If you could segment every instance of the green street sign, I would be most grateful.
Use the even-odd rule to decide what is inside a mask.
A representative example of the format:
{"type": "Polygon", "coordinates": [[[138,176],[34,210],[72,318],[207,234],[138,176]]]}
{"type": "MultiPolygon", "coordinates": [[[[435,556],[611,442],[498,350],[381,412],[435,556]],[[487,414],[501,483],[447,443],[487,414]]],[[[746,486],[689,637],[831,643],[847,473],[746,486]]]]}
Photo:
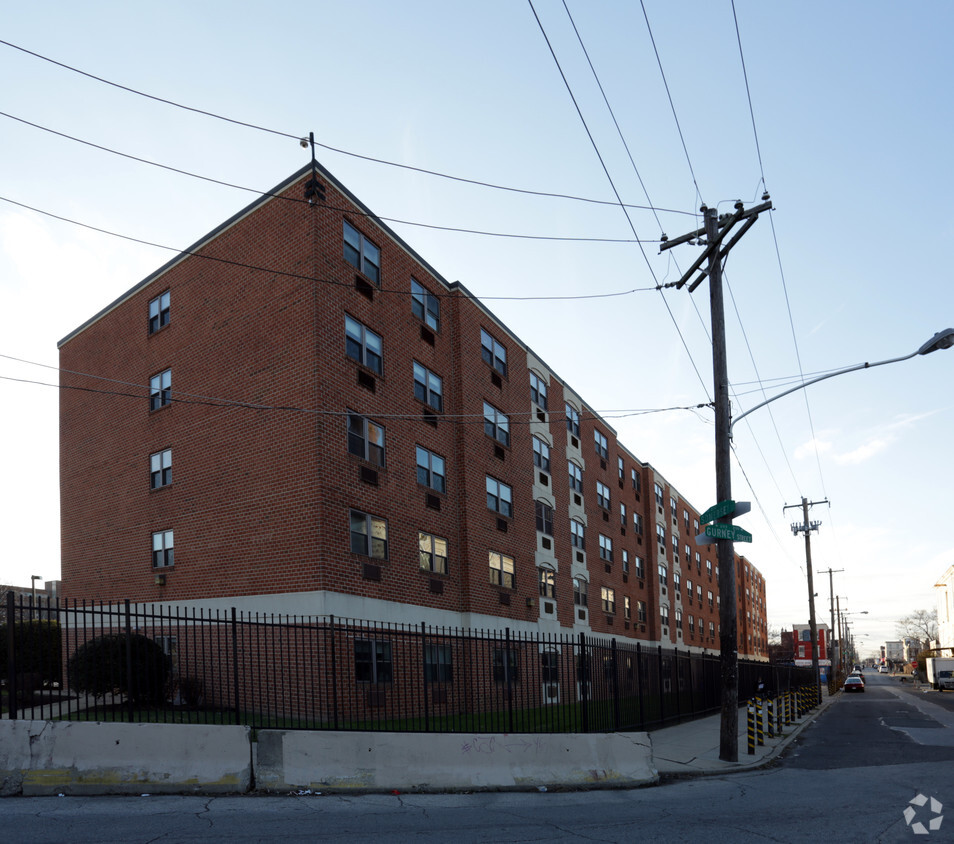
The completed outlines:
{"type": "Polygon", "coordinates": [[[706,524],[726,515],[734,514],[736,506],[735,500],[727,500],[716,504],[700,515],[700,524],[706,524]]]}
{"type": "Polygon", "coordinates": [[[717,539],[728,539],[738,542],[752,542],[752,534],[738,526],[733,524],[726,524],[714,523],[706,526],[703,537],[709,537],[717,539]]]}

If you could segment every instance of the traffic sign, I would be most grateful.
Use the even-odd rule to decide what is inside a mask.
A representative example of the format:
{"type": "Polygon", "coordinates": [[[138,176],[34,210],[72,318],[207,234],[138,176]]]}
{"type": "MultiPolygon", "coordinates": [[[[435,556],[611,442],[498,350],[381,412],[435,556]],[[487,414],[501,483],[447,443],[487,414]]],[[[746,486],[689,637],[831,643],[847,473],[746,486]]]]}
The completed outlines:
{"type": "Polygon", "coordinates": [[[706,524],[724,516],[740,516],[751,511],[751,502],[738,502],[731,500],[725,500],[711,507],[700,516],[700,524],[706,524]]]}
{"type": "Polygon", "coordinates": [[[696,537],[697,544],[711,544],[712,539],[728,539],[738,542],[752,542],[752,534],[746,531],[737,525],[729,524],[714,523],[706,526],[704,532],[696,537]]]}

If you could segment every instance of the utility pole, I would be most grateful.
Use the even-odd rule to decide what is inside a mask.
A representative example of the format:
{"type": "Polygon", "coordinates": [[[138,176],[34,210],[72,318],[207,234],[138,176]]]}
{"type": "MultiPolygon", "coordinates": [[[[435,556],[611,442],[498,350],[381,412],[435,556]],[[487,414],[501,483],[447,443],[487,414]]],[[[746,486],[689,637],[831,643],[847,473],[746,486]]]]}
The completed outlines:
{"type": "MultiPolygon", "coordinates": [[[[821,694],[816,617],[815,615],[813,575],[810,536],[811,531],[818,530],[821,521],[809,522],[808,507],[816,504],[827,503],[827,499],[816,502],[808,502],[806,498],[802,497],[801,506],[803,513],[803,524],[796,523],[791,525],[794,536],[801,532],[805,534],[806,561],[809,601],[809,621],[812,649],[812,668],[815,679],[817,700],[821,701],[821,694]]],[[[789,509],[798,505],[786,505],[782,510],[789,509]]]]}
{"type": "MultiPolygon", "coordinates": [[[[710,283],[710,311],[713,353],[713,380],[715,423],[715,465],[717,502],[731,501],[730,429],[731,423],[722,284],[722,263],[731,249],[757,220],[760,213],[773,208],[769,196],[766,192],[761,204],[746,211],[741,201],[735,203],[735,214],[718,215],[717,210],[703,206],[700,210],[704,217],[705,226],[671,241],[663,235],[660,252],[682,243],[701,241],[706,247],[678,282],[668,285],[681,289],[696,271],[702,274],[687,287],[691,294],[708,275],[710,283]],[[736,224],[744,220],[743,225],[723,247],[723,242],[736,224]],[[705,270],[699,270],[705,260],[707,265],[705,270]]],[[[738,762],[738,660],[736,575],[733,539],[717,538],[716,542],[719,571],[720,619],[721,714],[720,729],[720,760],[738,762]]],[[[732,513],[717,519],[718,523],[731,524],[732,513]]]]}
{"type": "MultiPolygon", "coordinates": [[[[835,621],[835,598],[833,590],[833,573],[840,573],[844,571],[843,569],[838,570],[834,570],[829,567],[827,571],[829,575],[830,585],[830,612],[831,624],[829,638],[836,636],[835,621]]],[[[829,654],[830,660],[832,655],[831,641],[829,641],[829,654]]],[[[838,641],[839,655],[841,647],[841,640],[839,635],[838,641]]],[[[825,570],[821,570],[816,573],[823,574],[825,570]]],[[[832,668],[834,671],[835,665],[832,659],[832,668]]]]}

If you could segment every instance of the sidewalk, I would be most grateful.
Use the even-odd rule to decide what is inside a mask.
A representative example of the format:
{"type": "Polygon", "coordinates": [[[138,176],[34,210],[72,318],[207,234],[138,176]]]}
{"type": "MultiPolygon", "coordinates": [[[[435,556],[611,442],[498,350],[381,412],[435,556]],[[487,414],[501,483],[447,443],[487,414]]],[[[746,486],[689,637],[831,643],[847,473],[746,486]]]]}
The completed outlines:
{"type": "Polygon", "coordinates": [[[758,768],[778,756],[794,739],[797,735],[834,701],[823,684],[821,704],[790,725],[783,725],[781,736],[770,737],[765,730],[763,746],[756,744],[754,755],[748,754],[747,721],[747,708],[743,707],[739,709],[738,760],[737,764],[719,759],[721,715],[719,714],[654,731],[649,734],[652,745],[653,763],[661,777],[710,775],[758,768]]]}

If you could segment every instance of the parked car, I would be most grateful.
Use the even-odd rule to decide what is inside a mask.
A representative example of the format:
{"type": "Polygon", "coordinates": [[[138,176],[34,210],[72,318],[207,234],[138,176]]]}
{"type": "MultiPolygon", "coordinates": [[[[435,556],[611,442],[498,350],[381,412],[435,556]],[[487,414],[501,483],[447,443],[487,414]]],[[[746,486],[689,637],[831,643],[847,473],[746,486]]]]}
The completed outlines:
{"type": "Polygon", "coordinates": [[[885,665],[881,665],[878,669],[879,674],[880,673],[885,674],[889,673],[889,669],[885,665]]]}
{"type": "Polygon", "coordinates": [[[858,675],[852,674],[846,678],[843,687],[843,692],[865,692],[865,684],[862,678],[858,675]]]}
{"type": "Polygon", "coordinates": [[[853,677],[857,678],[861,680],[862,684],[864,684],[865,680],[863,673],[859,670],[854,670],[856,671],[852,671],[849,677],[853,677]]]}

